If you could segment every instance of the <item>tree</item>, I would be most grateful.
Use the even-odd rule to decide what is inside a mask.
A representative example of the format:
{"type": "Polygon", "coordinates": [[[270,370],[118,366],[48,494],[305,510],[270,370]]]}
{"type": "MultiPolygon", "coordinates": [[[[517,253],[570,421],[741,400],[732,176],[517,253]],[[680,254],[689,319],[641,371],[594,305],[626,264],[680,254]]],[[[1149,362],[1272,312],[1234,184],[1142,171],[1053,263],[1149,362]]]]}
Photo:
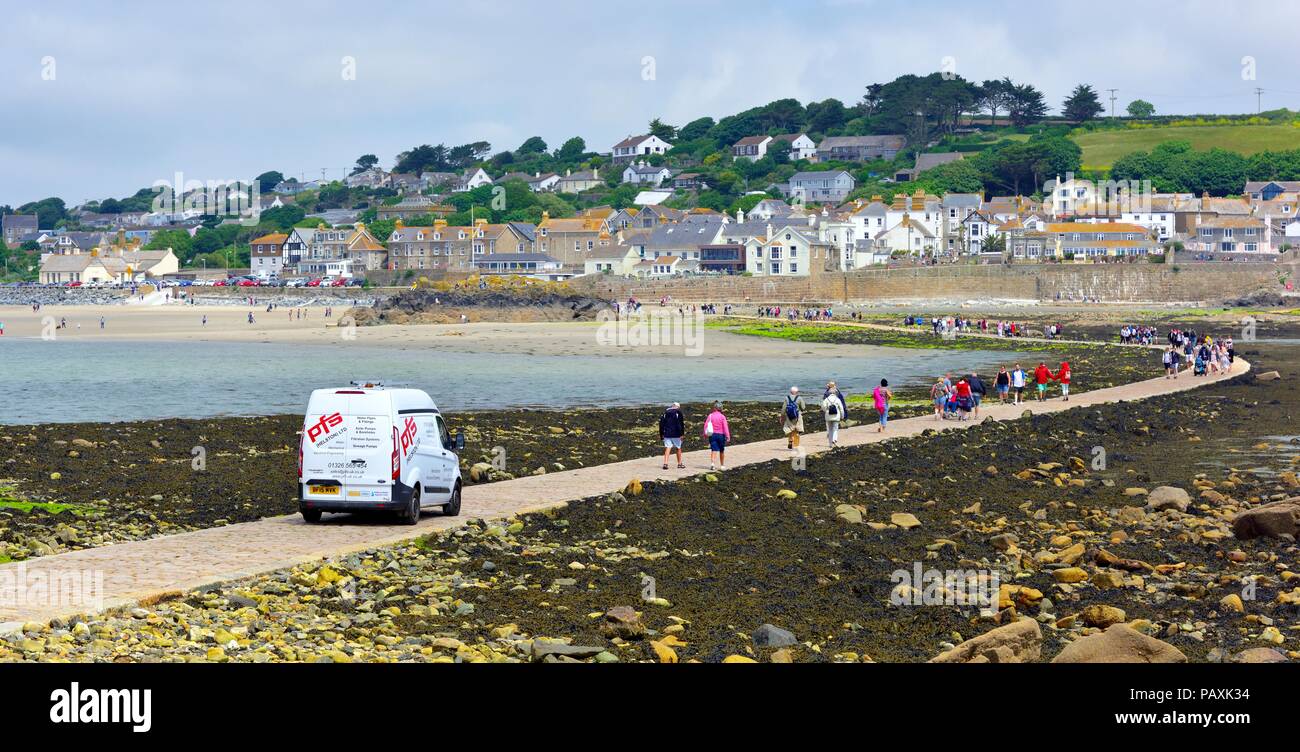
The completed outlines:
{"type": "Polygon", "coordinates": [[[805,130],[816,133],[823,133],[840,127],[848,120],[848,110],[840,100],[832,98],[819,102],[812,102],[807,105],[806,110],[807,117],[805,130]]]}
{"type": "Polygon", "coordinates": [[[654,118],[649,124],[649,134],[657,137],[665,141],[671,142],[676,139],[677,128],[662,122],[660,118],[654,118]]]}
{"type": "Polygon", "coordinates": [[[1155,114],[1155,106],[1144,100],[1138,99],[1130,103],[1127,108],[1128,114],[1134,118],[1149,118],[1155,114]]]}
{"type": "Polygon", "coordinates": [[[521,155],[544,153],[548,151],[548,147],[545,141],[539,136],[534,136],[526,140],[516,152],[521,155]]]}
{"type": "Polygon", "coordinates": [[[1091,85],[1080,84],[1073,91],[1070,96],[1065,99],[1062,108],[1062,114],[1067,120],[1082,123],[1092,120],[1104,112],[1104,108],[1095,89],[1091,85]]]}
{"type": "Polygon", "coordinates": [[[999,111],[1010,108],[1016,87],[1009,77],[999,80],[987,80],[979,87],[978,104],[989,111],[990,117],[989,125],[995,125],[999,111]]]}
{"type": "Polygon", "coordinates": [[[358,158],[351,174],[356,175],[378,165],[379,161],[376,155],[370,154],[365,154],[358,158]]]}
{"type": "Polygon", "coordinates": [[[581,160],[586,151],[586,145],[584,139],[575,136],[566,140],[562,146],[555,153],[556,160],[563,162],[576,162],[581,160]]]}
{"type": "Polygon", "coordinates": [[[678,138],[683,141],[693,141],[697,139],[705,137],[708,133],[716,124],[713,118],[709,117],[702,117],[691,122],[680,128],[677,134],[678,138]]]}
{"type": "Polygon", "coordinates": [[[1042,92],[1030,84],[1016,85],[1009,91],[1006,106],[1013,125],[1017,127],[1023,127],[1042,120],[1047,114],[1046,100],[1042,92]]]}
{"type": "Polygon", "coordinates": [[[269,171],[261,174],[255,180],[259,187],[259,191],[265,193],[272,192],[275,186],[284,181],[284,176],[279,171],[269,171]]]}
{"type": "Polygon", "coordinates": [[[394,172],[418,174],[427,171],[448,171],[450,167],[448,163],[448,148],[442,144],[432,146],[425,144],[414,148],[397,156],[394,172]]]}

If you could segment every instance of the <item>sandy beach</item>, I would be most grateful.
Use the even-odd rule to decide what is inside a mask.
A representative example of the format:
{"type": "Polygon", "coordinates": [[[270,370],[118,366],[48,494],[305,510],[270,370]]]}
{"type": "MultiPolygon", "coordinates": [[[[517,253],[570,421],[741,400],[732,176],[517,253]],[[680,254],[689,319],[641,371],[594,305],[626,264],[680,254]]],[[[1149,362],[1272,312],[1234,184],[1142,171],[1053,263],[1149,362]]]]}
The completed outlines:
{"type": "MultiPolygon", "coordinates": [[[[328,319],[322,307],[304,308],[302,318],[291,317],[289,307],[266,312],[265,307],[231,306],[77,306],[45,306],[36,314],[28,307],[0,306],[0,322],[4,322],[4,338],[40,338],[50,322],[66,319],[67,327],[54,332],[55,338],[82,341],[206,342],[248,342],[372,347],[431,348],[448,351],[512,354],[614,356],[624,354],[681,357],[692,344],[689,340],[672,344],[627,345],[618,340],[599,339],[600,322],[471,322],[467,324],[431,324],[358,327],[340,326],[347,309],[339,306],[328,319]],[[255,320],[251,325],[246,318],[251,310],[255,320]],[[104,316],[104,328],[100,329],[100,316],[104,316]]],[[[844,350],[833,344],[792,342],[735,335],[711,329],[695,336],[708,340],[701,356],[711,358],[764,358],[786,355],[842,355],[844,350]]]]}

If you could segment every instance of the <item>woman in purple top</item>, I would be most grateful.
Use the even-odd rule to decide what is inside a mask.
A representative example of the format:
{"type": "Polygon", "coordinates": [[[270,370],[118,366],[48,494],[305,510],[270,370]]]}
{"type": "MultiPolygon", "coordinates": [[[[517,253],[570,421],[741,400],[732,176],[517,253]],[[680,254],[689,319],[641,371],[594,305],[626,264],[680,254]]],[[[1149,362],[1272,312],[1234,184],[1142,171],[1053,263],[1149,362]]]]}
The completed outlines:
{"type": "Polygon", "coordinates": [[[722,406],[720,402],[715,402],[711,413],[707,416],[703,426],[703,434],[709,441],[711,456],[710,470],[726,470],[725,463],[725,446],[730,441],[731,437],[727,420],[721,410],[722,406]]]}

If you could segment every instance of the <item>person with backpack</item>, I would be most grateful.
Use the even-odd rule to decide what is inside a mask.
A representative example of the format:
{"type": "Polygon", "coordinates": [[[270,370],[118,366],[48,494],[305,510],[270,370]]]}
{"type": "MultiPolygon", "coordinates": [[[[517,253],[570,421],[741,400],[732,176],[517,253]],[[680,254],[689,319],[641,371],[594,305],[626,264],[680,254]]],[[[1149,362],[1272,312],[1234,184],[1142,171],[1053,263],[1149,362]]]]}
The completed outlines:
{"type": "Polygon", "coordinates": [[[892,392],[889,388],[887,379],[882,379],[879,385],[873,391],[873,403],[879,417],[878,433],[882,433],[887,426],[888,419],[889,403],[892,399],[892,392]]]}
{"type": "Polygon", "coordinates": [[[950,388],[943,377],[937,377],[935,383],[931,386],[930,395],[933,403],[936,420],[942,420],[950,392],[950,388]]]}
{"type": "Polygon", "coordinates": [[[847,412],[847,404],[843,395],[837,387],[835,381],[829,381],[826,386],[826,391],[821,405],[826,425],[828,444],[831,449],[836,448],[839,425],[847,412]]]}
{"type": "Polygon", "coordinates": [[[710,470],[726,470],[725,463],[725,447],[731,438],[728,422],[722,411],[722,405],[719,401],[713,404],[713,410],[707,417],[703,425],[702,433],[709,440],[711,461],[710,470]]]}
{"type": "Polygon", "coordinates": [[[783,427],[783,432],[787,437],[788,448],[793,451],[800,446],[800,434],[804,432],[804,425],[802,415],[805,405],[797,386],[792,386],[783,401],[782,409],[783,427]]]}
{"type": "Polygon", "coordinates": [[[1071,368],[1068,362],[1062,361],[1057,371],[1052,377],[1060,383],[1063,401],[1069,401],[1069,394],[1071,375],[1071,368]]]}
{"type": "Polygon", "coordinates": [[[682,451],[682,441],[685,430],[684,418],[679,403],[674,402],[665,411],[659,420],[659,434],[664,446],[663,455],[663,469],[667,471],[670,454],[675,452],[677,459],[677,469],[685,468],[682,451]]]}

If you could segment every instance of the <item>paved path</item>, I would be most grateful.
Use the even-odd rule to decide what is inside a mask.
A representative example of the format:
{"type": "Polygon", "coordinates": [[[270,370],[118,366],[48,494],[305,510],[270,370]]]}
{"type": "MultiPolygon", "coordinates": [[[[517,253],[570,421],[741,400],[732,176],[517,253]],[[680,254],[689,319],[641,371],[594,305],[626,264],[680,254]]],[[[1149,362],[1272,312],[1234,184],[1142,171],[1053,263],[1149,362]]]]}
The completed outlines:
{"type": "MultiPolygon", "coordinates": [[[[661,470],[658,456],[465,488],[461,517],[447,518],[430,511],[417,527],[401,526],[382,520],[358,520],[346,515],[327,516],[324,522],[309,527],[295,515],[77,551],[0,565],[0,633],[27,623],[131,604],[151,594],[186,590],[406,540],[463,524],[468,518],[498,519],[554,507],[561,503],[620,490],[631,479],[670,480],[708,472],[708,451],[687,452],[685,470],[661,470]],[[93,583],[102,576],[102,587],[75,588],[74,583],[93,583]],[[60,597],[44,596],[43,583],[58,591],[60,597]]],[[[1019,406],[986,404],[982,414],[1004,420],[1019,418],[1026,408],[1040,414],[1110,402],[1141,399],[1216,382],[1249,371],[1250,365],[1239,357],[1230,374],[1195,378],[1186,372],[1178,380],[1160,378],[1077,394],[1067,403],[1058,398],[1019,406]]],[[[926,429],[957,430],[975,426],[975,422],[937,421],[931,416],[890,421],[887,433],[877,433],[870,407],[855,405],[851,416],[867,424],[839,432],[842,446],[856,446],[896,437],[917,435],[926,429]]],[[[783,438],[732,446],[725,455],[730,468],[791,457],[783,438]]],[[[804,437],[803,446],[809,455],[827,450],[824,433],[804,437]]]]}

